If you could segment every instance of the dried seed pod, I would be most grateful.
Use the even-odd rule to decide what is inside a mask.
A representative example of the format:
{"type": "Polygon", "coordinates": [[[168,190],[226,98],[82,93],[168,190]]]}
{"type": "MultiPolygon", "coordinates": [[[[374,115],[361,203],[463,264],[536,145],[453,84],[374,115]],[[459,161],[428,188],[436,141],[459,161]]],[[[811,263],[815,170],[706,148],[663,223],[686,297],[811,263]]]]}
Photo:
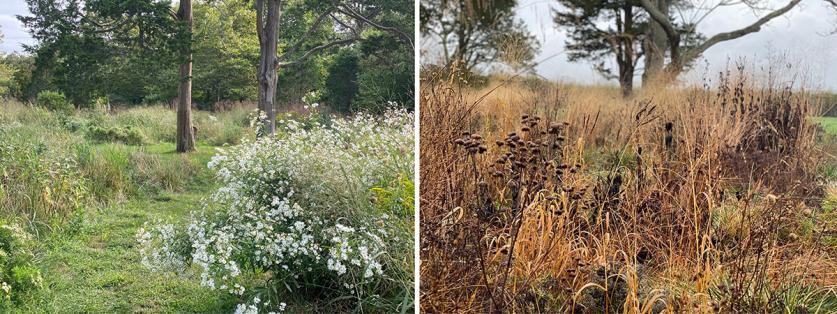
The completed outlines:
{"type": "Polygon", "coordinates": [[[487,148],[483,145],[479,145],[478,148],[479,153],[481,154],[486,152],[487,150],[487,148]]]}
{"type": "Polygon", "coordinates": [[[495,142],[498,147],[502,147],[504,144],[504,142],[499,140],[498,140],[495,142]]]}
{"type": "Polygon", "coordinates": [[[480,140],[483,138],[480,135],[475,133],[476,134],[472,134],[470,137],[475,140],[480,140]]]}

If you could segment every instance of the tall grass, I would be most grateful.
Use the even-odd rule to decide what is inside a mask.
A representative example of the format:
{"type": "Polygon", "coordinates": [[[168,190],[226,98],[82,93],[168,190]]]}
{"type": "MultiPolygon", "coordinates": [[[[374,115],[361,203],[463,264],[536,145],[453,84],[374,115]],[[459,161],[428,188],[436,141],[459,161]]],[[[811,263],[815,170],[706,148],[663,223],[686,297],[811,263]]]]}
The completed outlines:
{"type": "MultiPolygon", "coordinates": [[[[715,87],[645,90],[632,100],[621,100],[616,90],[568,88],[561,92],[545,91],[561,100],[529,102],[525,99],[549,99],[519,83],[492,85],[480,91],[464,89],[449,81],[427,80],[421,93],[421,250],[422,308],[431,312],[623,312],[627,313],[672,312],[725,312],[780,311],[803,291],[810,291],[804,298],[833,303],[835,249],[822,243],[823,223],[808,220],[820,210],[823,181],[817,170],[823,159],[816,144],[818,129],[811,124],[809,98],[787,86],[764,84],[741,72],[721,76],[715,87]]],[[[801,301],[810,310],[817,310],[815,302],[801,301]]]]}
{"type": "MultiPolygon", "coordinates": [[[[204,169],[188,156],[150,153],[148,147],[173,142],[175,127],[175,112],[164,107],[140,107],[108,112],[92,110],[69,112],[53,112],[40,107],[10,102],[4,103],[0,114],[0,217],[14,223],[30,226],[32,230],[43,230],[62,226],[67,219],[91,203],[121,201],[138,194],[181,190],[204,169]],[[125,137],[134,133],[139,135],[125,137]]],[[[247,132],[249,108],[237,107],[229,111],[213,113],[198,111],[194,116],[199,142],[218,146],[235,144],[252,132],[247,132]]]]}

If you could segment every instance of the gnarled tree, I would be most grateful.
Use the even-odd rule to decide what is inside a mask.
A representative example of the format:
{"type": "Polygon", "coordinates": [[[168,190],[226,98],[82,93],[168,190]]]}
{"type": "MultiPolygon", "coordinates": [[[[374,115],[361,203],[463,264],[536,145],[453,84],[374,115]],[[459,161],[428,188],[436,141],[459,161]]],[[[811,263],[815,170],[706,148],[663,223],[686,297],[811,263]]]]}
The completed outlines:
{"type": "Polygon", "coordinates": [[[644,83],[655,81],[667,82],[674,79],[691,63],[709,48],[719,43],[736,39],[760,31],[762,26],[774,19],[787,13],[799,4],[802,0],[792,0],[782,7],[768,12],[752,23],[744,27],[726,32],[719,33],[697,42],[693,45],[685,45],[685,36],[694,30],[701,21],[718,8],[726,6],[741,5],[747,5],[757,11],[766,11],[759,7],[759,1],[732,0],[722,0],[712,5],[698,8],[688,1],[666,0],[639,0],[640,5],[649,15],[653,22],[649,27],[643,47],[646,57],[644,79],[644,83]],[[682,21],[690,27],[680,28],[672,11],[683,9],[699,10],[703,13],[696,15],[694,21],[682,21]]]}

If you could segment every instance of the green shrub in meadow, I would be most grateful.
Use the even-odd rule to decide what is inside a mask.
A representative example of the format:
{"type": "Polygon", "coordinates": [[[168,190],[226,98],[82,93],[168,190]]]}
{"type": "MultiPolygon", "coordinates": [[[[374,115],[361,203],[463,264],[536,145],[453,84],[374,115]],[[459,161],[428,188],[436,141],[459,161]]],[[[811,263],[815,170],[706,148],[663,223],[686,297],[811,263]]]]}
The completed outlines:
{"type": "Polygon", "coordinates": [[[39,106],[47,109],[51,111],[61,112],[66,113],[70,113],[74,110],[74,106],[70,103],[63,93],[51,91],[42,91],[37,95],[36,104],[39,106]]]}

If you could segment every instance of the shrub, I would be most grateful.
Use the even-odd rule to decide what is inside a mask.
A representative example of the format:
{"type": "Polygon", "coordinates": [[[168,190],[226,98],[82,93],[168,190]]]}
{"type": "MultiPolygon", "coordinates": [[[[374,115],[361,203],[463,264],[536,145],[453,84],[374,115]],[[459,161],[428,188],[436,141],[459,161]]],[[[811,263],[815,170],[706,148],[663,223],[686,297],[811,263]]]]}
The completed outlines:
{"type": "Polygon", "coordinates": [[[191,262],[200,267],[202,285],[247,296],[250,301],[239,306],[240,310],[281,310],[287,297],[301,294],[333,297],[358,307],[384,312],[412,309],[412,289],[412,218],[414,209],[403,200],[411,183],[403,177],[412,177],[413,154],[412,116],[404,112],[393,112],[382,118],[360,115],[352,119],[334,119],[332,127],[316,126],[306,130],[301,122],[283,121],[277,139],[264,138],[219,151],[208,166],[215,171],[222,186],[206,201],[202,212],[196,212],[189,226],[184,228],[168,224],[149,226],[138,233],[144,264],[153,269],[182,269],[191,262]],[[268,279],[260,285],[250,286],[242,279],[245,271],[265,275],[268,279]]]}
{"type": "Polygon", "coordinates": [[[66,112],[64,113],[72,112],[74,108],[73,106],[67,99],[63,93],[51,91],[41,91],[37,96],[36,102],[38,106],[45,108],[51,111],[66,112]]]}
{"type": "Polygon", "coordinates": [[[118,142],[130,145],[142,145],[145,141],[145,136],[141,131],[130,126],[126,127],[102,127],[94,125],[88,127],[87,134],[88,138],[100,142],[118,142]]]}
{"type": "Polygon", "coordinates": [[[19,301],[28,294],[42,288],[43,280],[39,270],[34,266],[33,262],[34,256],[31,251],[32,244],[30,235],[17,226],[8,224],[4,221],[0,220],[0,309],[7,309],[15,302],[19,301]]]}

